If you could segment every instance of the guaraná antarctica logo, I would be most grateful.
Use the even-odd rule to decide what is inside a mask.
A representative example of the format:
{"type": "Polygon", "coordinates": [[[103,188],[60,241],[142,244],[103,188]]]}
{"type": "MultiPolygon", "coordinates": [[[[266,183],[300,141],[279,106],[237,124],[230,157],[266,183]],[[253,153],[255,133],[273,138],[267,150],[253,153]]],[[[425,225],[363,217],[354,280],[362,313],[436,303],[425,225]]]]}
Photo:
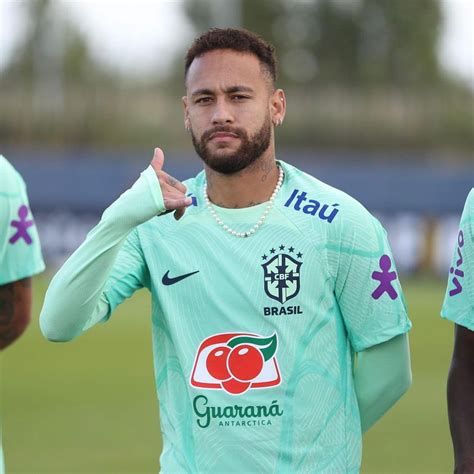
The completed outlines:
{"type": "MultiPolygon", "coordinates": [[[[196,356],[190,380],[191,386],[202,389],[220,390],[234,396],[240,395],[251,389],[265,389],[277,386],[281,383],[281,377],[276,355],[278,345],[277,334],[266,337],[250,333],[220,333],[207,338],[201,343],[196,356]]],[[[207,396],[201,394],[193,398],[193,409],[197,424],[201,428],[208,428],[214,419],[220,427],[251,427],[272,425],[272,419],[283,416],[277,400],[273,400],[270,405],[243,405],[235,404],[224,406],[213,406],[207,396]]]]}
{"type": "Polygon", "coordinates": [[[276,357],[278,343],[276,334],[266,337],[255,334],[241,333],[224,333],[214,335],[204,340],[199,347],[195,360],[190,382],[192,386],[198,388],[223,390],[232,395],[239,395],[250,389],[265,388],[279,385],[281,381],[280,373],[276,357]]]}
{"type": "MultiPolygon", "coordinates": [[[[300,272],[303,254],[295,251],[295,248],[291,246],[287,248],[283,245],[278,246],[279,253],[276,248],[270,249],[268,253],[263,255],[262,260],[266,262],[261,265],[264,272],[264,289],[267,296],[283,305],[289,300],[297,296],[300,290],[300,280],[301,276],[300,272]]],[[[302,314],[301,306],[292,306],[290,307],[264,307],[264,316],[271,316],[293,314],[302,314]]]]}

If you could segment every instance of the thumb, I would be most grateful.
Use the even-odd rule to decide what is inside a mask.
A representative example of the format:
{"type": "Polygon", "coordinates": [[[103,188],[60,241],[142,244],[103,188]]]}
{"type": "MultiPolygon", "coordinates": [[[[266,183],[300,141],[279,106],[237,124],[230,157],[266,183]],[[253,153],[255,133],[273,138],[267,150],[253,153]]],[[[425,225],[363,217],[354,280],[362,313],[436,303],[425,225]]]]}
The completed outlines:
{"type": "Polygon", "coordinates": [[[151,162],[151,165],[154,169],[157,172],[161,170],[163,166],[164,162],[164,156],[163,151],[159,148],[155,148],[153,158],[151,162]]]}

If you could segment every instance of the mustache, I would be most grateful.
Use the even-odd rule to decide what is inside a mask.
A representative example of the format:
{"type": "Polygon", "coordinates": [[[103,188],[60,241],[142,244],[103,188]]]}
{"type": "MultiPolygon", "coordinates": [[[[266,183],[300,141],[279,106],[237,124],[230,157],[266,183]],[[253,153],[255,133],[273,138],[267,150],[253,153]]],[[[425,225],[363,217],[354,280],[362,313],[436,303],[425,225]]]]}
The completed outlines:
{"type": "Polygon", "coordinates": [[[240,128],[234,128],[227,126],[218,126],[203,133],[201,140],[202,142],[207,141],[208,141],[211,136],[216,133],[221,132],[227,133],[231,133],[237,136],[238,137],[246,137],[246,131],[240,128]]]}

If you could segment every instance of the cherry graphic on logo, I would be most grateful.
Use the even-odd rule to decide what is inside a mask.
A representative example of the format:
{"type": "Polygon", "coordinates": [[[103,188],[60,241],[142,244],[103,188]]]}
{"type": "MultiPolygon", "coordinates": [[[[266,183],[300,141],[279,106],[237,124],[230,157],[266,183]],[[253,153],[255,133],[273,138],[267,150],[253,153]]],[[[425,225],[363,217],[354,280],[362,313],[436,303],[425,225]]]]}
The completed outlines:
{"type": "Polygon", "coordinates": [[[227,362],[231,349],[226,346],[220,346],[213,349],[208,355],[206,361],[206,367],[210,375],[216,379],[221,381],[230,379],[231,375],[228,370],[227,366],[227,362]]]}
{"type": "Polygon", "coordinates": [[[234,378],[240,381],[245,382],[251,381],[259,375],[264,365],[264,358],[260,350],[249,344],[240,344],[233,348],[228,357],[228,367],[231,374],[234,378]]]}
{"type": "Polygon", "coordinates": [[[240,394],[244,392],[250,387],[251,383],[249,382],[242,382],[232,378],[231,379],[221,382],[222,387],[228,392],[234,395],[240,394]]]}
{"type": "Polygon", "coordinates": [[[239,395],[251,388],[261,388],[278,385],[281,381],[275,356],[278,342],[276,333],[266,338],[255,334],[241,333],[224,333],[211,336],[202,343],[197,354],[191,379],[191,385],[195,387],[210,388],[214,389],[220,388],[232,395],[239,395]],[[200,357],[208,346],[209,348],[204,360],[200,357]],[[265,368],[265,375],[261,378],[265,368]]]}

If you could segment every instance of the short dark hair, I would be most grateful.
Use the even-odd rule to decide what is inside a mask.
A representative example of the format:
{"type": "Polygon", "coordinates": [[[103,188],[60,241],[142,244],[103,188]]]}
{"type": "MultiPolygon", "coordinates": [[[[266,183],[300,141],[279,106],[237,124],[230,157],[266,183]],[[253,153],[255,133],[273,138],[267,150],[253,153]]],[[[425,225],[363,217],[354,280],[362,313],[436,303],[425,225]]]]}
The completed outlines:
{"type": "Polygon", "coordinates": [[[260,61],[265,70],[271,79],[272,83],[276,82],[277,74],[277,62],[275,54],[275,48],[258,35],[248,30],[241,28],[212,28],[194,40],[185,57],[185,79],[190,66],[194,59],[214,50],[228,49],[239,52],[254,54],[260,61]]]}

